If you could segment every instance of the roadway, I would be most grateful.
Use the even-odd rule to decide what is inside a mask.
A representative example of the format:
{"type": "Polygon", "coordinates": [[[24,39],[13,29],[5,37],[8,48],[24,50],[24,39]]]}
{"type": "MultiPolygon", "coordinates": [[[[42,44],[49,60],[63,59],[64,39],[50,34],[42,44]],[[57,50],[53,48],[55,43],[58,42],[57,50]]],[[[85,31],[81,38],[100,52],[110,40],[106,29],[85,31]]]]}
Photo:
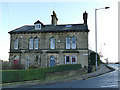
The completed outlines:
{"type": "Polygon", "coordinates": [[[66,82],[57,82],[48,84],[40,85],[29,87],[30,88],[118,88],[118,81],[120,83],[118,80],[118,69],[115,70],[115,71],[108,73],[102,75],[97,77],[86,79],[88,80],[78,80],[66,82]]]}

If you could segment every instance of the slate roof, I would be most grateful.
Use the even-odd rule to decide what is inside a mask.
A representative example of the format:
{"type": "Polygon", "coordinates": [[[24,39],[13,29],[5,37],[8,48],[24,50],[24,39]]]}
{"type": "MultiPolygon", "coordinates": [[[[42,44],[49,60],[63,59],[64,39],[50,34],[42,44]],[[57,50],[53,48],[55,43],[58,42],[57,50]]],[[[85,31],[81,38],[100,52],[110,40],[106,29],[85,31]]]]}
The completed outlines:
{"type": "Polygon", "coordinates": [[[56,26],[50,25],[45,25],[40,29],[42,30],[35,30],[35,26],[33,25],[26,25],[16,29],[9,32],[7,32],[11,34],[14,33],[32,33],[45,32],[63,32],[67,31],[65,32],[75,31],[79,31],[88,32],[89,31],[87,25],[85,24],[66,24],[64,25],[54,25],[56,26]]]}

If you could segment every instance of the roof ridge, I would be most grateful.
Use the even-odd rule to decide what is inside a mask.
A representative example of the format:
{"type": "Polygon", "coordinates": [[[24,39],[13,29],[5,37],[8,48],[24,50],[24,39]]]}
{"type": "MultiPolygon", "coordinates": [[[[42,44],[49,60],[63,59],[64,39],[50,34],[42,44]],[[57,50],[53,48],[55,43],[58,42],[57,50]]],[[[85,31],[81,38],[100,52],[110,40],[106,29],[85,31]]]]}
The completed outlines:
{"type": "MultiPolygon", "coordinates": [[[[43,31],[41,32],[48,31],[84,31],[88,30],[88,26],[85,24],[61,24],[53,26],[54,25],[48,24],[50,25],[45,25],[45,27],[44,27],[40,30],[38,31],[43,31]],[[68,26],[67,27],[67,25],[68,25],[68,26]],[[70,26],[69,27],[69,25],[70,25],[70,26]]],[[[11,33],[22,32],[39,32],[37,31],[39,30],[35,30],[34,25],[24,25],[24,26],[17,28],[7,33],[11,33]]]]}
{"type": "MultiPolygon", "coordinates": [[[[77,23],[79,24],[58,24],[54,26],[66,25],[84,25],[84,23],[79,23],[81,24],[77,23]]],[[[54,25],[48,24],[45,25],[49,25],[53,26],[54,25]]]]}

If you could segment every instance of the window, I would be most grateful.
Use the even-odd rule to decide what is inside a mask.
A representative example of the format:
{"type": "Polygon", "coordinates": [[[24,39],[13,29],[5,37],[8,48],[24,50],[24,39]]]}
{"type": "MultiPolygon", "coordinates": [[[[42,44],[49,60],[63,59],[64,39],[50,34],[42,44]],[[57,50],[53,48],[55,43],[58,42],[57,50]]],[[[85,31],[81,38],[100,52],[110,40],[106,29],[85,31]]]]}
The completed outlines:
{"type": "Polygon", "coordinates": [[[39,64],[41,63],[40,56],[41,55],[36,55],[36,63],[39,64]]]}
{"type": "Polygon", "coordinates": [[[70,28],[68,27],[72,27],[72,25],[66,25],[65,27],[70,28]]]}
{"type": "Polygon", "coordinates": [[[14,64],[18,64],[19,62],[19,56],[16,56],[15,54],[13,61],[14,64]]]}
{"type": "Polygon", "coordinates": [[[52,54],[50,57],[50,66],[55,66],[55,58],[52,54]]]}
{"type": "Polygon", "coordinates": [[[71,49],[76,49],[76,38],[75,37],[72,37],[72,39],[70,39],[70,37],[68,37],[66,38],[66,49],[70,49],[71,48],[71,49]],[[71,41],[71,40],[73,40],[71,41]]]}
{"type": "Polygon", "coordinates": [[[14,42],[14,49],[18,49],[18,39],[16,38],[14,42]]]}
{"type": "Polygon", "coordinates": [[[38,62],[38,55],[36,55],[36,62],[38,62]]]}
{"type": "Polygon", "coordinates": [[[29,49],[33,49],[33,38],[30,38],[29,41],[29,49]]]}
{"type": "Polygon", "coordinates": [[[65,64],[77,64],[77,56],[73,55],[73,56],[66,55],[68,56],[65,56],[65,64]]]}
{"type": "Polygon", "coordinates": [[[51,38],[50,41],[50,47],[51,49],[55,49],[55,38],[51,38]]]}
{"type": "Polygon", "coordinates": [[[76,38],[74,37],[72,37],[72,47],[70,48],[75,49],[76,49],[76,38]]]}
{"type": "Polygon", "coordinates": [[[77,57],[76,56],[72,56],[72,60],[71,63],[73,64],[77,64],[77,57]]]}
{"type": "Polygon", "coordinates": [[[70,56],[65,56],[65,64],[70,64],[70,56]]]}
{"type": "Polygon", "coordinates": [[[38,49],[38,47],[39,39],[37,38],[35,38],[34,43],[34,49],[38,49]]]}
{"type": "Polygon", "coordinates": [[[66,39],[66,49],[70,49],[70,38],[68,36],[66,39]]]}
{"type": "Polygon", "coordinates": [[[25,68],[26,70],[30,68],[28,67],[30,67],[32,63],[31,62],[31,56],[26,55],[25,58],[26,56],[25,61],[25,68]]]}
{"type": "Polygon", "coordinates": [[[41,28],[41,24],[36,24],[35,26],[35,30],[40,30],[41,28]]]}

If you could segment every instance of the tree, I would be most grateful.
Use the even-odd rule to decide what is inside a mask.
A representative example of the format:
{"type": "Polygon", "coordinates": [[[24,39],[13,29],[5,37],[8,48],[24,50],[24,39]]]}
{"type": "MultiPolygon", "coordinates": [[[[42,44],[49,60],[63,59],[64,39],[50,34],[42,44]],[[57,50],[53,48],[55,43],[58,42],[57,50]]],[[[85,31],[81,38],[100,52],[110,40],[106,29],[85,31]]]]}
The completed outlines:
{"type": "MultiPolygon", "coordinates": [[[[95,52],[91,52],[90,55],[90,60],[89,65],[96,65],[96,53],[95,52]]],[[[100,62],[100,57],[98,53],[97,55],[97,63],[99,66],[100,62]]]]}
{"type": "Polygon", "coordinates": [[[100,52],[99,51],[99,55],[102,59],[104,57],[102,53],[100,52]]]}

